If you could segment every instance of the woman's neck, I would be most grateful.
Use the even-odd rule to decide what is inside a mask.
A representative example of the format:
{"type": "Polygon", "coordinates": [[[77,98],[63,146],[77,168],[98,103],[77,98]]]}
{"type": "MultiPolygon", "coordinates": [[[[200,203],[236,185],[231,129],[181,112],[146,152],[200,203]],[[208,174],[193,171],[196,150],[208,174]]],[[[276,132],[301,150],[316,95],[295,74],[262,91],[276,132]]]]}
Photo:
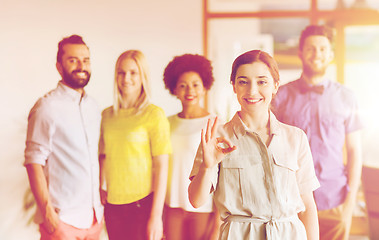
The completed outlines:
{"type": "Polygon", "coordinates": [[[137,99],[136,97],[126,96],[122,96],[121,99],[122,99],[120,103],[120,108],[123,109],[127,109],[135,107],[135,106],[137,99]]]}
{"type": "Polygon", "coordinates": [[[248,113],[244,111],[240,111],[239,114],[239,115],[241,119],[250,130],[257,132],[261,132],[267,130],[268,130],[269,118],[269,112],[255,113],[248,113]]]}
{"type": "Polygon", "coordinates": [[[248,114],[240,110],[239,115],[242,120],[249,129],[258,134],[262,142],[268,147],[271,141],[270,130],[269,112],[265,112],[261,114],[248,114]]]}
{"type": "Polygon", "coordinates": [[[197,105],[195,106],[183,106],[183,110],[177,115],[181,118],[189,119],[194,118],[199,118],[204,117],[210,114],[209,113],[209,112],[203,108],[197,105]]]}

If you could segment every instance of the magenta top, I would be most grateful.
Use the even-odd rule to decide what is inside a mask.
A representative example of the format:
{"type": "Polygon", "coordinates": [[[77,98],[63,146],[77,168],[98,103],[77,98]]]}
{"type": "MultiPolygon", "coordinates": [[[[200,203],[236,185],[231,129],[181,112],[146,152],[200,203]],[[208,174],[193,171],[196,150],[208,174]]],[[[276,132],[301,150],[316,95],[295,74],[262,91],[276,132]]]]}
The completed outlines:
{"type": "Polygon", "coordinates": [[[298,127],[304,130],[307,135],[310,145],[313,157],[316,174],[321,185],[313,194],[319,211],[333,208],[343,203],[349,190],[346,169],[343,162],[343,148],[346,134],[350,133],[363,128],[363,124],[358,114],[358,110],[357,101],[352,91],[337,82],[333,82],[326,80],[318,85],[312,87],[303,80],[299,79],[280,87],[278,92],[272,103],[273,110],[279,121],[298,127]]]}

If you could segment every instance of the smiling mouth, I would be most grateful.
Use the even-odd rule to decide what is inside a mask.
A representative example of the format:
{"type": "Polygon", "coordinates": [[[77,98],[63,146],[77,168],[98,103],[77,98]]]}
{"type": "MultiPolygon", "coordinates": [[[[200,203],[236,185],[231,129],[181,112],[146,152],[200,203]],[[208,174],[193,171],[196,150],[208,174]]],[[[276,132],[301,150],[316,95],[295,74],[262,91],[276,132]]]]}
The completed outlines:
{"type": "Polygon", "coordinates": [[[260,99],[246,98],[245,97],[245,101],[249,104],[255,104],[262,101],[261,97],[260,99]]]}
{"type": "Polygon", "coordinates": [[[185,96],[185,99],[188,100],[194,100],[195,97],[193,96],[185,96]]]}
{"type": "Polygon", "coordinates": [[[84,71],[78,72],[80,71],[76,71],[75,73],[74,71],[74,75],[80,78],[87,78],[88,76],[88,72],[84,71]]]}

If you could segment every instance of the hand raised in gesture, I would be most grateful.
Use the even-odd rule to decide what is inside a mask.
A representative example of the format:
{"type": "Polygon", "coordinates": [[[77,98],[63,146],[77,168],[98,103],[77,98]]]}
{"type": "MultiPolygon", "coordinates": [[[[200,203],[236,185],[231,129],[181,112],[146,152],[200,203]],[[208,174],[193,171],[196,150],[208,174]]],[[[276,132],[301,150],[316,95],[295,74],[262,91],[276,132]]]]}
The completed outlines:
{"type": "Polygon", "coordinates": [[[217,124],[218,118],[216,117],[214,122],[211,126],[211,119],[208,119],[207,126],[204,134],[204,128],[201,132],[201,142],[203,153],[204,158],[203,165],[205,169],[211,168],[219,163],[223,158],[227,154],[237,149],[237,147],[233,145],[230,141],[223,137],[215,137],[216,130],[217,128],[217,124]]]}

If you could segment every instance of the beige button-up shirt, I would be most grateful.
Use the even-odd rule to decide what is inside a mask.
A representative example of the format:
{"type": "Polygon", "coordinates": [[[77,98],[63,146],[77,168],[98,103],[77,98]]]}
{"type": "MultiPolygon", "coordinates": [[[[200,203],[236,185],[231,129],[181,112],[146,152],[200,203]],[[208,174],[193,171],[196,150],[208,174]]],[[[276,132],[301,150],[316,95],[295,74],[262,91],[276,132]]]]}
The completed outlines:
{"type": "MultiPolygon", "coordinates": [[[[272,139],[268,147],[264,143],[257,134],[248,129],[236,112],[232,120],[219,128],[218,135],[228,138],[238,149],[225,156],[221,163],[213,169],[212,183],[214,191],[214,200],[224,222],[221,228],[220,239],[244,240],[249,239],[296,239],[303,240],[307,238],[305,228],[296,213],[306,210],[300,194],[313,191],[320,186],[315,174],[311,153],[306,135],[302,130],[279,122],[274,115],[270,112],[270,132],[272,139]]],[[[191,173],[191,177],[196,175],[203,159],[200,147],[191,173]]]]}

